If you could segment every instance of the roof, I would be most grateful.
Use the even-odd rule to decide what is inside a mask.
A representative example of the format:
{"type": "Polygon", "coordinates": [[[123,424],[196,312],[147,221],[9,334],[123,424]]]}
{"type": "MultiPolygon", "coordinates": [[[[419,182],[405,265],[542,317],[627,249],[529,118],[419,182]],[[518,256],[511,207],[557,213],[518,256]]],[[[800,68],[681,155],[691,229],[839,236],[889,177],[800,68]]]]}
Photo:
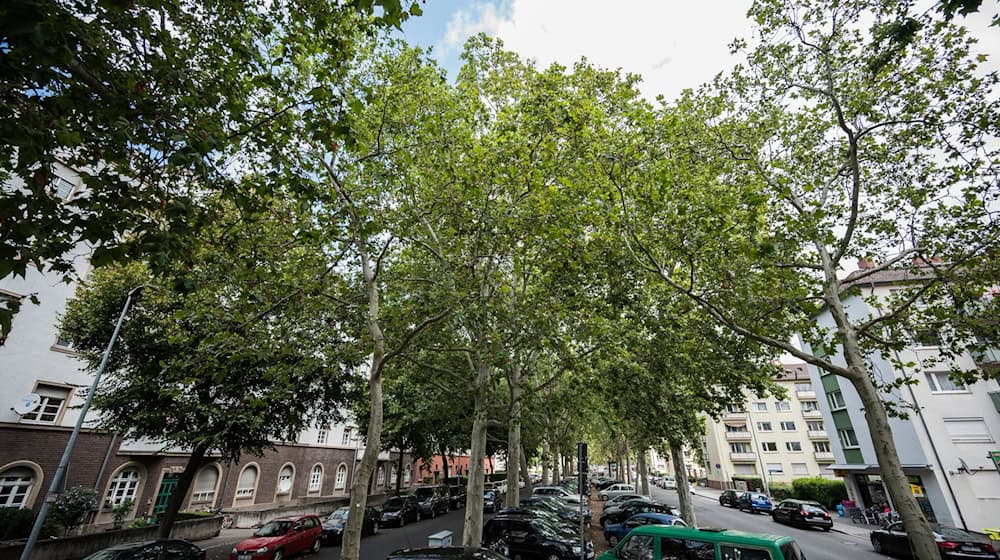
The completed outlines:
{"type": "Polygon", "coordinates": [[[690,538],[713,542],[724,541],[736,544],[757,545],[768,543],[778,545],[794,540],[788,536],[765,533],[752,533],[743,531],[724,529],[696,528],[679,526],[647,525],[634,528],[631,534],[645,534],[653,536],[664,536],[678,538],[690,538]]]}
{"type": "Polygon", "coordinates": [[[890,269],[882,270],[869,274],[869,269],[861,269],[853,272],[841,281],[841,285],[845,288],[857,285],[869,285],[874,284],[878,285],[897,284],[922,281],[930,278],[933,274],[933,270],[928,267],[924,267],[914,271],[911,269],[890,269]],[[862,277],[855,280],[858,276],[862,277]]]}

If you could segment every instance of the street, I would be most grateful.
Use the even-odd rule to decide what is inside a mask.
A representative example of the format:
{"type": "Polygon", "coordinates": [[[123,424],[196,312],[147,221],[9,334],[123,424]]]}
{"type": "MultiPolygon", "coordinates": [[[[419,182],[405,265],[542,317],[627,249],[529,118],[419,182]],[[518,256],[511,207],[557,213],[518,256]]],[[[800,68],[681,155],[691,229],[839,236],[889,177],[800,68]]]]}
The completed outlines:
{"type": "MultiPolygon", "coordinates": [[[[745,513],[735,509],[721,506],[716,499],[696,495],[692,496],[698,525],[702,527],[719,527],[759,533],[766,533],[793,536],[809,560],[885,559],[886,557],[874,553],[868,540],[836,531],[837,524],[842,522],[840,518],[834,517],[834,530],[828,532],[812,529],[802,529],[786,525],[774,523],[768,515],[745,513]]],[[[674,505],[679,505],[676,491],[652,487],[651,491],[653,499],[674,505]]]]}

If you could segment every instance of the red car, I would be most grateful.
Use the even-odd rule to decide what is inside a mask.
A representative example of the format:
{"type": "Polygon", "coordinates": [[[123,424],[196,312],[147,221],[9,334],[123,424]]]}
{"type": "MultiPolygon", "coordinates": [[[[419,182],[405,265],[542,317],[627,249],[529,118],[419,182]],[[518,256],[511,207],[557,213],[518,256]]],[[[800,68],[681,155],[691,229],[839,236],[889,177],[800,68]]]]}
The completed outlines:
{"type": "Polygon", "coordinates": [[[315,515],[300,516],[275,519],[262,526],[254,533],[253,537],[237,543],[232,550],[229,560],[279,560],[304,551],[319,552],[323,530],[321,520],[315,515]]]}

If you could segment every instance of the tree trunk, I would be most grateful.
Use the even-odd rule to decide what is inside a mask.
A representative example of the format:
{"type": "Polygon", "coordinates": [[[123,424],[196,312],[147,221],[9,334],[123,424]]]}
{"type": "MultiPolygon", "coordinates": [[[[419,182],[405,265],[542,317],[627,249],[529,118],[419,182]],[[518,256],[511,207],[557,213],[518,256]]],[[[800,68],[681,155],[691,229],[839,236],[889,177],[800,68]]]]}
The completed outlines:
{"type": "MultiPolygon", "coordinates": [[[[158,518],[158,538],[165,539],[169,538],[178,513],[191,486],[207,452],[207,447],[200,446],[193,449],[182,474],[169,499],[167,508],[158,518]]],[[[216,496],[217,501],[221,501],[221,496],[216,496]]]]}
{"type": "Polygon", "coordinates": [[[646,496],[650,496],[649,482],[646,463],[646,457],[647,451],[643,450],[638,456],[639,479],[641,484],[640,493],[646,496]]]}
{"type": "Polygon", "coordinates": [[[697,525],[687,474],[685,468],[682,445],[671,443],[670,447],[672,462],[674,466],[674,474],[677,485],[677,490],[681,515],[684,520],[688,525],[693,527],[697,525]]]}
{"type": "Polygon", "coordinates": [[[561,458],[557,447],[553,447],[553,462],[552,479],[551,484],[558,484],[560,480],[561,458]]]}
{"type": "Polygon", "coordinates": [[[626,441],[624,454],[625,460],[625,482],[630,484],[632,483],[631,470],[630,455],[628,443],[626,441]]]}
{"type": "MultiPolygon", "coordinates": [[[[524,487],[525,495],[530,496],[533,490],[525,451],[522,445],[520,449],[520,466],[521,478],[524,482],[524,487]]],[[[520,504],[519,503],[514,505],[516,506],[520,504]]]]}
{"type": "Polygon", "coordinates": [[[373,270],[365,248],[358,243],[368,297],[367,321],[370,335],[372,339],[372,353],[369,384],[370,396],[370,409],[368,427],[364,453],[351,482],[350,509],[342,540],[341,560],[359,560],[361,532],[368,495],[368,485],[378,460],[383,422],[382,365],[385,355],[385,341],[379,322],[379,294],[375,271],[373,270]]]}
{"type": "Polygon", "coordinates": [[[442,465],[442,471],[444,478],[444,483],[447,484],[448,482],[449,474],[448,457],[445,450],[442,445],[441,451],[442,465]]]}
{"type": "Polygon", "coordinates": [[[484,470],[484,463],[488,422],[488,392],[491,373],[489,365],[481,363],[478,366],[474,404],[474,414],[470,445],[469,474],[467,485],[467,500],[465,512],[462,546],[466,548],[476,548],[480,546],[482,536],[484,503],[483,498],[485,477],[484,470]]]}
{"type": "Polygon", "coordinates": [[[515,359],[513,364],[508,370],[508,380],[510,400],[506,477],[507,485],[506,503],[507,507],[518,507],[520,503],[518,476],[521,460],[521,364],[515,359]]]}
{"type": "Polygon", "coordinates": [[[541,482],[542,486],[550,484],[549,476],[550,474],[550,466],[549,462],[551,459],[549,446],[547,440],[543,438],[542,445],[542,469],[541,482]]]}
{"type": "Polygon", "coordinates": [[[395,487],[395,494],[400,496],[401,482],[403,477],[404,459],[403,445],[398,448],[400,449],[396,474],[395,487]]]}

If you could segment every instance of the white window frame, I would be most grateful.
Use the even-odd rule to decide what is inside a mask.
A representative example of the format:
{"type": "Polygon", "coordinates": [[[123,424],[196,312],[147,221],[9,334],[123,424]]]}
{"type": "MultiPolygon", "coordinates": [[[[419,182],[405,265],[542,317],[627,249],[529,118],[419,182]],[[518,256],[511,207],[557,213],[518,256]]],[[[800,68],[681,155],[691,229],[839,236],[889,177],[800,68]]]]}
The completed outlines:
{"type": "Polygon", "coordinates": [[[821,420],[811,420],[806,422],[808,431],[825,431],[825,423],[821,420]]]}
{"type": "Polygon", "coordinates": [[[380,465],[377,470],[376,485],[378,487],[384,486],[386,478],[384,465],[380,465]]]}
{"type": "Polygon", "coordinates": [[[74,194],[80,189],[80,181],[73,181],[65,177],[57,171],[52,174],[54,175],[48,186],[50,193],[61,200],[67,201],[72,199],[74,194]],[[64,185],[68,186],[68,192],[64,195],[59,192],[59,186],[64,185]]]}
{"type": "Polygon", "coordinates": [[[410,485],[412,477],[412,474],[410,465],[407,465],[404,470],[403,484],[410,485]]]}
{"type": "Polygon", "coordinates": [[[390,475],[389,486],[393,486],[397,483],[398,477],[398,470],[396,466],[397,465],[393,465],[390,470],[390,475]]]}
{"type": "Polygon", "coordinates": [[[829,441],[816,441],[812,442],[815,452],[829,453],[832,452],[831,445],[829,441]],[[825,449],[821,449],[818,447],[825,447],[825,449]]]}
{"type": "Polygon", "coordinates": [[[766,412],[768,409],[766,401],[754,401],[751,406],[752,406],[752,411],[757,412],[766,412]]]}
{"type": "Polygon", "coordinates": [[[989,427],[984,417],[957,417],[953,418],[943,418],[946,432],[953,443],[992,443],[995,441],[989,429],[989,427]],[[983,435],[953,435],[948,429],[948,424],[957,424],[959,423],[975,423],[982,426],[983,435]]]}
{"type": "Polygon", "coordinates": [[[793,475],[809,475],[809,470],[808,463],[797,463],[793,462],[791,465],[791,470],[793,475]],[[802,468],[799,469],[795,468],[798,466],[802,468]]]}
{"type": "Polygon", "coordinates": [[[802,447],[801,442],[797,441],[785,441],[786,451],[793,453],[802,453],[802,447]],[[798,446],[798,450],[793,448],[793,444],[798,446]]]}
{"type": "Polygon", "coordinates": [[[341,445],[349,445],[351,439],[352,429],[345,427],[342,436],[342,441],[341,445]]]}
{"type": "Polygon", "coordinates": [[[757,430],[761,432],[773,432],[773,425],[771,421],[762,421],[757,423],[757,430]],[[764,427],[766,424],[766,428],[764,427]]]}
{"type": "Polygon", "coordinates": [[[782,432],[794,432],[798,430],[794,421],[782,421],[778,424],[782,432]],[[787,427],[786,425],[790,425],[791,427],[787,427]]]}
{"type": "Polygon", "coordinates": [[[61,419],[68,402],[72,395],[72,388],[56,384],[44,382],[37,382],[33,392],[40,395],[41,399],[37,408],[33,411],[22,415],[20,419],[20,423],[44,425],[57,425],[61,419]],[[44,395],[39,391],[58,393],[66,392],[64,396],[44,395]]]}
{"type": "Polygon", "coordinates": [[[813,387],[811,382],[796,382],[794,386],[797,392],[809,392],[813,391],[813,387]]]}
{"type": "Polygon", "coordinates": [[[748,443],[744,442],[735,442],[730,444],[731,452],[736,453],[752,453],[753,451],[752,447],[748,443]]]}
{"type": "Polygon", "coordinates": [[[766,463],[766,469],[769,474],[774,473],[784,473],[783,463],[766,463]],[[779,468],[774,469],[775,465],[779,468]]]}
{"type": "Polygon", "coordinates": [[[842,429],[838,429],[837,431],[841,444],[844,449],[856,449],[860,447],[860,443],[857,437],[856,431],[852,428],[844,428],[842,429]],[[848,432],[853,435],[854,443],[852,444],[848,442],[847,436],[848,432]]]}
{"type": "Polygon", "coordinates": [[[345,464],[341,464],[338,468],[336,472],[335,479],[335,490],[344,490],[346,487],[347,472],[347,468],[345,464]]]}
{"type": "Polygon", "coordinates": [[[0,507],[10,507],[23,508],[27,507],[27,503],[32,494],[35,482],[35,473],[25,467],[19,467],[15,466],[4,473],[0,473],[0,507]],[[28,477],[20,476],[12,476],[6,473],[19,469],[27,470],[31,473],[28,477]]]}
{"type": "Polygon", "coordinates": [[[781,401],[776,401],[776,411],[781,412],[791,412],[791,402],[788,400],[781,401]]]}
{"type": "Polygon", "coordinates": [[[936,371],[929,371],[925,373],[925,380],[930,388],[931,393],[936,394],[951,394],[970,393],[969,388],[965,385],[950,380],[948,376],[948,372],[936,371]],[[940,376],[944,376],[949,383],[956,386],[956,389],[941,389],[941,383],[940,376]]]}
{"type": "Polygon", "coordinates": [[[244,467],[240,472],[239,478],[237,480],[237,487],[235,491],[235,498],[240,499],[252,498],[255,494],[256,489],[260,475],[260,470],[256,464],[251,463],[244,466],[244,467]],[[243,481],[243,474],[249,469],[253,469],[255,474],[254,478],[253,485],[248,487],[241,485],[243,481]]]}
{"type": "Polygon", "coordinates": [[[207,465],[198,471],[193,482],[191,499],[191,503],[214,503],[217,490],[221,476],[220,470],[214,465],[207,465]],[[203,472],[208,470],[213,470],[216,474],[215,484],[211,490],[197,490],[198,480],[203,472]]]}
{"type": "Polygon", "coordinates": [[[276,495],[291,495],[293,490],[295,474],[295,467],[289,463],[286,463],[280,468],[276,486],[276,495]],[[281,483],[286,478],[289,482],[288,490],[281,490],[281,483]],[[287,468],[290,473],[289,475],[284,474],[287,468]]]}
{"type": "Polygon", "coordinates": [[[323,467],[319,464],[315,464],[311,470],[309,479],[308,490],[312,492],[316,492],[321,491],[322,487],[323,473],[323,467]]]}
{"type": "Polygon", "coordinates": [[[115,507],[127,500],[132,500],[134,501],[141,476],[137,468],[131,466],[123,469],[110,481],[104,502],[104,507],[109,508],[115,507]]]}
{"type": "Polygon", "coordinates": [[[846,401],[841,390],[837,389],[827,394],[827,398],[831,408],[831,411],[835,411],[842,410],[846,408],[846,401]]]}
{"type": "Polygon", "coordinates": [[[807,400],[809,401],[800,401],[802,411],[807,412],[816,411],[820,410],[817,401],[807,400]]]}
{"type": "Polygon", "coordinates": [[[328,435],[328,430],[324,428],[319,428],[317,436],[317,444],[322,445],[326,443],[328,435]]]}
{"type": "Polygon", "coordinates": [[[767,453],[778,453],[777,442],[770,441],[765,441],[761,443],[761,448],[762,452],[767,453]]]}

